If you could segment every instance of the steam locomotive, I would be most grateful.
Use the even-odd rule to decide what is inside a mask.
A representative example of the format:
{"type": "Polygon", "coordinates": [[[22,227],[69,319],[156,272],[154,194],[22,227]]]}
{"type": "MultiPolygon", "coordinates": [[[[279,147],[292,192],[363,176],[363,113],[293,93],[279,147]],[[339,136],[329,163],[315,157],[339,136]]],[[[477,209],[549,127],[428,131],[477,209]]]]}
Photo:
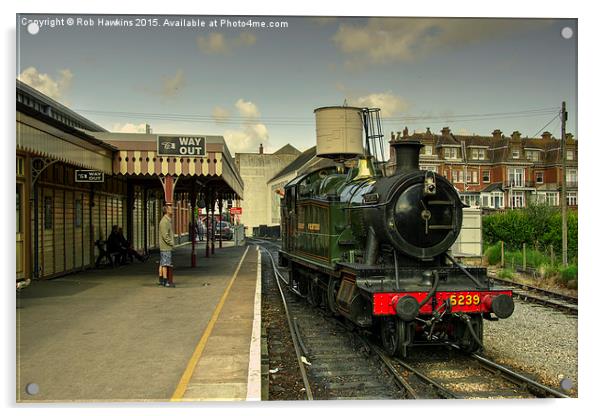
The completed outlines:
{"type": "Polygon", "coordinates": [[[388,174],[381,163],[380,169],[371,149],[377,149],[374,139],[382,139],[378,109],[346,107],[323,107],[316,110],[318,156],[333,159],[332,165],[299,175],[285,186],[281,206],[282,247],[279,253],[279,263],[288,268],[290,289],[314,305],[323,305],[337,315],[342,315],[359,327],[370,328],[380,337],[383,348],[389,355],[406,357],[411,349],[422,344],[455,344],[467,351],[477,351],[483,347],[483,319],[494,320],[508,318],[514,311],[512,292],[506,288],[494,287],[487,277],[486,268],[466,267],[448,253],[461,231],[463,204],[455,188],[446,178],[434,172],[419,170],[420,142],[408,140],[391,140],[390,145],[395,155],[395,171],[388,174]]]}

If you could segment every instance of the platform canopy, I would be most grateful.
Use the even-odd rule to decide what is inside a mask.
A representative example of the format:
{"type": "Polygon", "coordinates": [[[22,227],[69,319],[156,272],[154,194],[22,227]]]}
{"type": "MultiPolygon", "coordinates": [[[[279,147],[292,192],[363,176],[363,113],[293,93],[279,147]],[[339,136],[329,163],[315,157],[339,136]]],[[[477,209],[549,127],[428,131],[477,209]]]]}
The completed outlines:
{"type": "Polygon", "coordinates": [[[183,185],[192,181],[196,181],[201,184],[210,184],[212,188],[221,192],[242,199],[244,185],[241,177],[234,165],[234,161],[222,136],[200,135],[148,134],[134,133],[86,132],[118,149],[113,153],[113,174],[128,176],[139,179],[148,179],[170,175],[179,178],[178,183],[183,185]],[[160,137],[195,139],[203,138],[204,150],[204,155],[190,154],[159,154],[158,142],[160,137]]]}

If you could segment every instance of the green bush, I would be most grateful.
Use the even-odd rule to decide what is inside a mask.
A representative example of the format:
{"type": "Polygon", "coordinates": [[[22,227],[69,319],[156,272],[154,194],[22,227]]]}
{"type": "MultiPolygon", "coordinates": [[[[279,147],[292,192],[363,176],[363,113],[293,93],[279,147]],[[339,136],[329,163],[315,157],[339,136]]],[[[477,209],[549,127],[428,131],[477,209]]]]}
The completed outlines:
{"type": "MultiPolygon", "coordinates": [[[[538,247],[542,250],[548,250],[549,245],[553,246],[557,258],[561,257],[562,241],[562,224],[560,211],[556,208],[543,205],[533,204],[527,208],[519,210],[511,210],[484,216],[482,226],[483,238],[486,245],[492,245],[504,240],[505,249],[508,253],[522,250],[522,244],[526,243],[529,247],[538,247]]],[[[578,254],[578,213],[570,210],[567,214],[568,242],[568,257],[573,260],[578,254]]],[[[535,267],[544,260],[534,254],[530,262],[528,253],[526,261],[535,267]]],[[[523,264],[522,261],[516,264],[523,264]]]]}
{"type": "Polygon", "coordinates": [[[560,267],[559,270],[560,279],[565,283],[571,280],[575,280],[577,277],[578,273],[578,269],[577,265],[573,264],[570,264],[565,267],[560,267]]]}
{"type": "Polygon", "coordinates": [[[502,279],[506,279],[509,280],[513,278],[513,273],[510,269],[506,268],[503,268],[497,272],[497,277],[502,279]]]}
{"type": "Polygon", "coordinates": [[[495,244],[488,247],[485,251],[485,255],[490,265],[495,265],[500,263],[501,261],[501,243],[499,242],[495,244]]]}
{"type": "Polygon", "coordinates": [[[539,273],[542,278],[551,278],[557,275],[558,271],[557,267],[547,263],[542,263],[538,268],[539,273]]]}

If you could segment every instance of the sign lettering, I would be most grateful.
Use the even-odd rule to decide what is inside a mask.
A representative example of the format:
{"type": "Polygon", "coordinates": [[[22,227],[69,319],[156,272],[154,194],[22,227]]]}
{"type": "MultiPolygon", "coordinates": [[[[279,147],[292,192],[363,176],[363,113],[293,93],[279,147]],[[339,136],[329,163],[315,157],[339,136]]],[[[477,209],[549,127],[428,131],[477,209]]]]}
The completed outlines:
{"type": "Polygon", "coordinates": [[[75,182],[95,182],[100,183],[104,182],[104,173],[100,171],[92,170],[75,170],[75,182]]]}
{"type": "Polygon", "coordinates": [[[199,136],[183,136],[179,137],[175,136],[157,136],[157,154],[160,156],[174,156],[201,157],[206,156],[206,138],[199,136]]]}

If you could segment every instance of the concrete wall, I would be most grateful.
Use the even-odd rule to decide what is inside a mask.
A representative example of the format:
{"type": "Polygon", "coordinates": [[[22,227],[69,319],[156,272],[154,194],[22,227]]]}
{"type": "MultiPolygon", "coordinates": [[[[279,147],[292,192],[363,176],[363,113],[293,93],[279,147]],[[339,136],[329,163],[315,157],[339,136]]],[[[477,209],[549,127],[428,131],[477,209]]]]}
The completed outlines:
{"type": "Polygon", "coordinates": [[[264,224],[272,224],[272,200],[271,189],[268,185],[268,181],[296,158],[299,154],[270,154],[248,153],[237,153],[235,156],[235,161],[244,182],[244,198],[241,202],[242,210],[241,222],[247,227],[246,235],[250,236],[252,232],[252,228],[264,224]]]}

